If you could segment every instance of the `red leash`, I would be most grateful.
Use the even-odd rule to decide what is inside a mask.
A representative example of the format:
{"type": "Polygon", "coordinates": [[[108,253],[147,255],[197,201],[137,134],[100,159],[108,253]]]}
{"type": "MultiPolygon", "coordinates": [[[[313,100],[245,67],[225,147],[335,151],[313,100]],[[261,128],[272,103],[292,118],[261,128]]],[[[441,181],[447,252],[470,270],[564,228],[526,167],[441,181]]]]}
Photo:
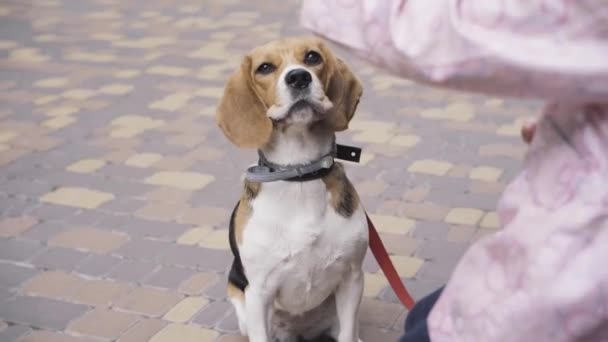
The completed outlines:
{"type": "Polygon", "coordinates": [[[379,265],[393,290],[398,298],[408,310],[412,309],[415,303],[415,302],[404,285],[392,262],[384,245],[381,240],[379,235],[372,221],[366,213],[366,215],[369,231],[369,245],[372,252],[379,265]]]}

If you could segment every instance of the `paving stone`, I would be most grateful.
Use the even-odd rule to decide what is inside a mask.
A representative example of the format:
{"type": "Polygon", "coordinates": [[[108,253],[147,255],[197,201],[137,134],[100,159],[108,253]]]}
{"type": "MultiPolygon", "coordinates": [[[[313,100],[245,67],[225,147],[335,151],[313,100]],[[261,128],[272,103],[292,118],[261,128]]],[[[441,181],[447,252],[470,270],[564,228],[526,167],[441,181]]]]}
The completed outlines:
{"type": "Polygon", "coordinates": [[[405,310],[401,304],[386,303],[379,300],[364,298],[361,304],[360,317],[360,321],[362,325],[367,325],[380,328],[391,328],[401,312],[405,310]]]}
{"type": "Polygon", "coordinates": [[[113,199],[114,195],[109,193],[78,187],[64,187],[56,190],[41,197],[40,199],[42,202],[88,209],[92,209],[97,207],[104,203],[113,199]]]}
{"type": "Polygon", "coordinates": [[[117,338],[132,325],[136,322],[137,316],[130,314],[104,309],[95,309],[95,310],[88,312],[71,323],[68,328],[69,331],[88,336],[98,337],[112,340],[117,338]]]}
{"type": "Polygon", "coordinates": [[[93,338],[81,336],[75,336],[62,333],[42,330],[34,330],[29,334],[19,339],[18,342],[94,342],[99,340],[93,338]]]}
{"type": "Polygon", "coordinates": [[[151,338],[150,342],[169,342],[178,340],[184,342],[191,342],[212,341],[220,334],[211,330],[200,328],[194,326],[184,325],[172,323],[168,325],[151,338]]]}
{"type": "Polygon", "coordinates": [[[56,330],[61,330],[65,329],[68,323],[88,310],[87,306],[59,301],[53,299],[38,297],[20,297],[22,296],[6,301],[0,306],[0,316],[9,321],[26,324],[30,325],[37,328],[46,328],[56,330]]]}
{"type": "Polygon", "coordinates": [[[108,275],[108,277],[121,281],[136,283],[138,282],[142,282],[145,277],[152,274],[159,266],[156,263],[147,261],[125,260],[113,268],[111,272],[108,275]]]}
{"type": "Polygon", "coordinates": [[[50,269],[58,269],[68,271],[72,270],[81,262],[85,259],[87,255],[86,253],[75,250],[57,247],[58,248],[51,248],[33,258],[31,263],[41,268],[50,269]]]}
{"type": "Polygon", "coordinates": [[[118,233],[109,232],[94,228],[88,228],[74,228],[68,229],[61,233],[55,236],[49,240],[49,245],[67,248],[80,249],[102,254],[114,250],[127,242],[128,236],[118,233]]]}
{"type": "Polygon", "coordinates": [[[222,300],[218,300],[220,301],[215,301],[206,306],[192,321],[202,326],[210,328],[216,326],[220,322],[230,313],[233,308],[231,304],[222,300]]]}
{"type": "Polygon", "coordinates": [[[119,248],[114,253],[125,258],[143,260],[154,260],[160,255],[170,246],[167,242],[147,239],[133,239],[126,243],[119,248]]]}
{"type": "Polygon", "coordinates": [[[164,315],[163,319],[171,322],[180,323],[185,323],[191,320],[193,316],[208,304],[208,300],[202,297],[187,297],[183,299],[164,315]]]}
{"type": "Polygon", "coordinates": [[[160,258],[161,263],[169,265],[175,265],[196,268],[203,271],[225,272],[231,264],[230,252],[197,247],[172,245],[160,258]]]}
{"type": "Polygon", "coordinates": [[[138,322],[119,338],[118,342],[140,342],[147,341],[153,336],[166,326],[167,323],[165,321],[157,319],[143,319],[138,322]]]}
{"type": "Polygon", "coordinates": [[[22,216],[18,217],[13,217],[7,218],[0,220],[0,237],[13,237],[18,235],[26,231],[36,224],[38,223],[37,219],[29,216],[22,216]]]}
{"type": "Polygon", "coordinates": [[[128,294],[124,296],[115,304],[117,308],[131,312],[142,314],[152,317],[159,317],[163,315],[172,307],[180,301],[181,296],[176,293],[149,288],[138,287],[128,294]]]}
{"type": "Polygon", "coordinates": [[[33,268],[13,264],[5,263],[0,263],[0,288],[13,288],[17,287],[24,282],[35,275],[38,272],[33,268]]]}
{"type": "Polygon", "coordinates": [[[40,252],[41,245],[35,242],[26,240],[20,240],[12,239],[0,238],[0,260],[19,261],[23,261],[28,259],[40,252]]]}
{"type": "Polygon", "coordinates": [[[123,260],[118,257],[110,255],[98,255],[94,254],[90,255],[80,263],[76,269],[76,272],[91,276],[103,276],[107,274],[116,266],[123,260]]]}
{"type": "Polygon", "coordinates": [[[204,290],[215,284],[219,282],[220,278],[217,274],[213,273],[198,273],[193,275],[187,279],[182,281],[179,285],[178,290],[182,293],[188,295],[198,295],[202,294],[204,290]]]}
{"type": "Polygon", "coordinates": [[[174,289],[179,287],[181,283],[188,279],[196,273],[194,270],[180,267],[166,266],[161,266],[144,280],[143,283],[148,286],[174,289]]]}

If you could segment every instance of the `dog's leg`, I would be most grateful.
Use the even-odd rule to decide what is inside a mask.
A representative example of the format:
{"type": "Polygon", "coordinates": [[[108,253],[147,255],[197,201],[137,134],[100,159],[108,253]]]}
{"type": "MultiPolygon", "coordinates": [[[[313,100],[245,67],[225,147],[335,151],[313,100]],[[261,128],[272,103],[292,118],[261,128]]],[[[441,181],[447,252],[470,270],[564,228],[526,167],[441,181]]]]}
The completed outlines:
{"type": "Polygon", "coordinates": [[[247,331],[245,301],[245,296],[243,292],[233,284],[228,283],[227,291],[228,297],[234,308],[237,317],[239,329],[240,333],[244,336],[247,336],[247,331]]]}
{"type": "Polygon", "coordinates": [[[359,341],[358,332],[358,316],[360,304],[363,292],[364,284],[363,273],[361,269],[353,269],[347,274],[342,282],[339,286],[336,292],[336,303],[337,315],[339,326],[339,331],[334,338],[339,342],[355,342],[359,341]]]}
{"type": "Polygon", "coordinates": [[[269,342],[270,310],[270,303],[272,303],[272,299],[260,286],[250,283],[245,291],[246,311],[246,317],[249,342],[269,342]]]}

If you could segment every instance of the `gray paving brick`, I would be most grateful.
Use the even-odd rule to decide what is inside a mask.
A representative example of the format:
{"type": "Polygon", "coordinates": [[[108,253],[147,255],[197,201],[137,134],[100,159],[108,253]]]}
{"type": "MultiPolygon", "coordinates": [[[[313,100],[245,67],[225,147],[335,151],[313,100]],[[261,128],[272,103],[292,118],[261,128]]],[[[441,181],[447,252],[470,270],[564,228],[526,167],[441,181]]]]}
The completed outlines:
{"type": "Polygon", "coordinates": [[[140,282],[147,276],[153,273],[155,269],[160,266],[152,262],[132,260],[123,260],[121,263],[114,267],[108,275],[110,278],[122,281],[131,282],[135,283],[140,282]]]}
{"type": "Polygon", "coordinates": [[[35,275],[38,272],[33,268],[31,268],[19,265],[16,265],[8,263],[0,263],[0,287],[5,288],[12,288],[17,287],[28,279],[35,275]]]}
{"type": "Polygon", "coordinates": [[[231,304],[223,300],[219,300],[209,304],[199,312],[192,321],[204,327],[214,327],[224,320],[230,313],[233,308],[231,304]]]}
{"type": "Polygon", "coordinates": [[[101,277],[107,274],[123,260],[118,257],[110,255],[100,255],[94,254],[90,255],[80,263],[76,269],[76,272],[81,273],[86,275],[95,276],[101,277]]]}
{"type": "Polygon", "coordinates": [[[8,342],[17,341],[21,337],[28,333],[32,330],[30,327],[22,325],[10,325],[5,329],[0,332],[0,341],[4,342],[8,342]]]}
{"type": "Polygon", "coordinates": [[[38,267],[52,270],[56,269],[68,271],[72,271],[75,267],[85,259],[88,254],[76,250],[58,247],[53,247],[34,257],[30,262],[38,267]]]}
{"type": "Polygon", "coordinates": [[[188,279],[192,276],[197,273],[195,270],[180,267],[168,266],[162,266],[144,280],[143,283],[150,286],[157,287],[165,288],[174,289],[178,288],[181,282],[188,279]]]}
{"type": "Polygon", "coordinates": [[[231,263],[231,255],[229,251],[216,250],[198,247],[173,245],[160,257],[161,263],[169,265],[175,265],[187,267],[196,268],[202,271],[206,271],[225,272],[231,263]]]}
{"type": "Polygon", "coordinates": [[[122,246],[117,250],[113,253],[125,258],[143,260],[147,260],[152,261],[157,259],[170,245],[168,242],[159,241],[147,239],[133,239],[122,246]]]}
{"type": "Polygon", "coordinates": [[[12,239],[0,238],[0,260],[17,261],[23,261],[28,259],[40,251],[41,245],[33,241],[24,240],[18,239],[12,239]]]}
{"type": "Polygon", "coordinates": [[[86,312],[90,308],[84,305],[63,302],[52,299],[39,297],[28,297],[20,296],[4,302],[0,306],[0,316],[6,320],[11,322],[27,324],[37,328],[45,328],[57,330],[64,330],[70,321],[86,312]]]}

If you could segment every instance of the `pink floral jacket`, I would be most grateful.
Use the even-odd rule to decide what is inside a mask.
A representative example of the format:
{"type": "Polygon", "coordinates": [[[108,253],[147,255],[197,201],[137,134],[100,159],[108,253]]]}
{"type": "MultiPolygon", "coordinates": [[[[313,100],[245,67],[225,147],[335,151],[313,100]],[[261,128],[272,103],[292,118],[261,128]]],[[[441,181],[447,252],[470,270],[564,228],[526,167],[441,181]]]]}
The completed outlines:
{"type": "Polygon", "coordinates": [[[305,27],[356,52],[373,63],[404,77],[439,86],[509,96],[535,97],[546,100],[548,104],[539,122],[522,171],[506,189],[498,208],[504,228],[496,234],[480,240],[465,253],[429,318],[431,341],[512,341],[517,342],[608,341],[608,0],[304,0],[300,19],[305,27]]]}

